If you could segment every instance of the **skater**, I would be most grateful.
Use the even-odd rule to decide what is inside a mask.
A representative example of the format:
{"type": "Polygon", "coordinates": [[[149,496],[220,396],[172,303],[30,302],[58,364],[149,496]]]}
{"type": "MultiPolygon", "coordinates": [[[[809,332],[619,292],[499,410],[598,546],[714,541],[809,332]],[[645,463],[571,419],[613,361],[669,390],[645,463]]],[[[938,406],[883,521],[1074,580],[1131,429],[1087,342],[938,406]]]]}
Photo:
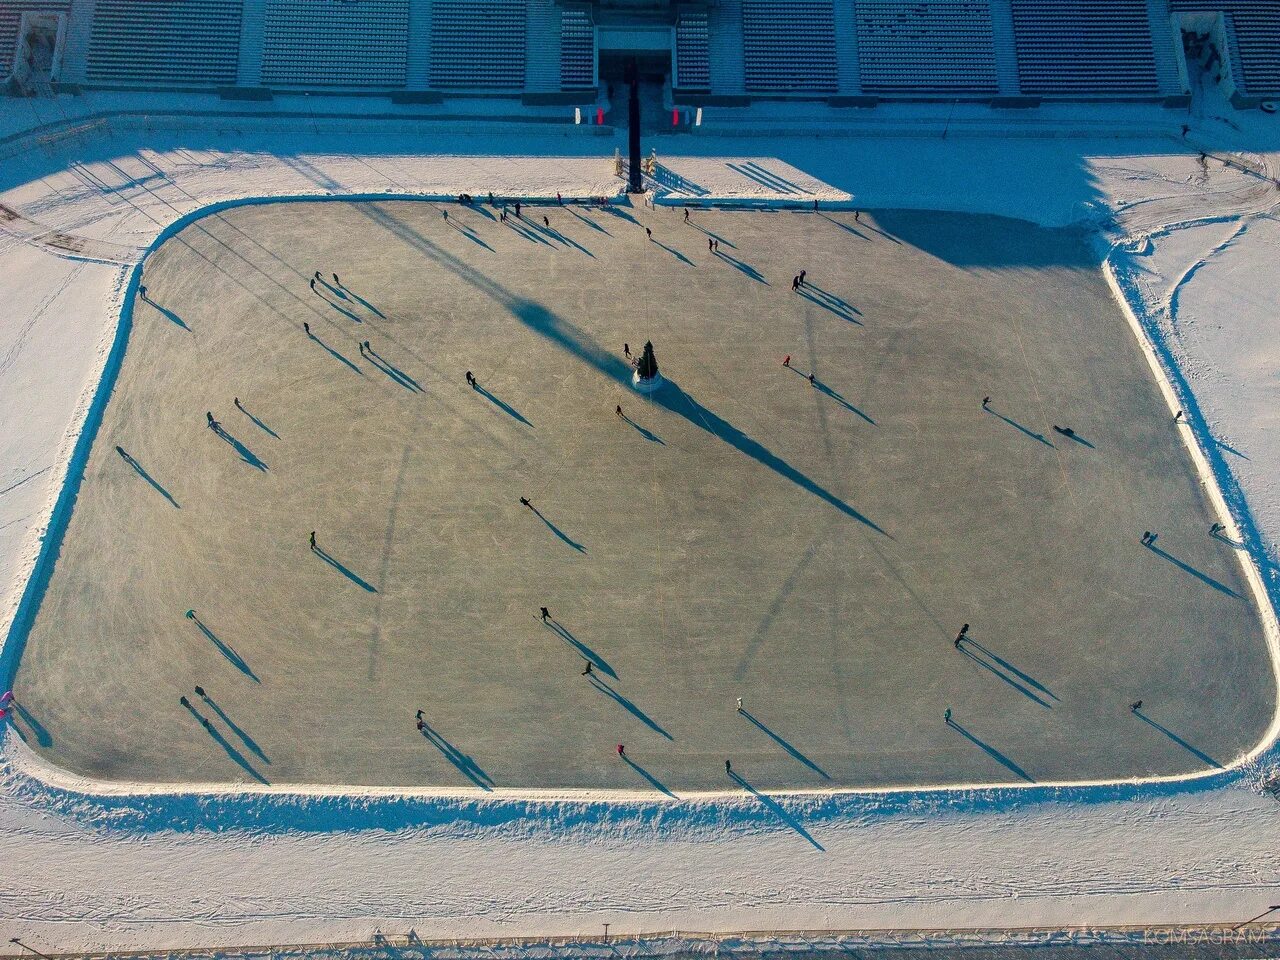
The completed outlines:
{"type": "Polygon", "coordinates": [[[416,712],[416,719],[422,720],[424,716],[424,711],[419,708],[416,712]]]}
{"type": "Polygon", "coordinates": [[[802,270],[798,276],[799,285],[803,286],[805,282],[807,271],[802,270]]]}
{"type": "Polygon", "coordinates": [[[1153,533],[1149,531],[1144,531],[1141,541],[1142,545],[1149,545],[1154,542],[1155,537],[1153,533]]]}
{"type": "Polygon", "coordinates": [[[811,372],[808,376],[808,380],[811,386],[816,386],[816,376],[811,372]]]}
{"type": "Polygon", "coordinates": [[[364,356],[366,351],[366,342],[362,341],[359,345],[358,349],[361,356],[364,356]]]}
{"type": "Polygon", "coordinates": [[[550,617],[548,608],[545,606],[541,606],[540,611],[541,619],[546,623],[550,617]]]}
{"type": "Polygon", "coordinates": [[[726,774],[732,776],[732,769],[731,762],[729,759],[725,759],[725,768],[726,774]]]}
{"type": "Polygon", "coordinates": [[[419,733],[424,733],[426,724],[424,719],[420,716],[417,716],[415,724],[417,729],[419,733]]]}
{"type": "Polygon", "coordinates": [[[944,722],[948,725],[952,725],[952,712],[949,707],[944,710],[944,722]]]}
{"type": "Polygon", "coordinates": [[[317,550],[316,532],[312,531],[310,534],[309,541],[310,548],[313,552],[317,550]]]}
{"type": "Polygon", "coordinates": [[[370,341],[366,339],[362,345],[366,354],[372,355],[373,353],[370,341]]]}
{"type": "Polygon", "coordinates": [[[800,284],[800,279],[798,275],[793,277],[791,288],[793,292],[798,292],[800,284]]]}
{"type": "Polygon", "coordinates": [[[591,676],[593,672],[593,666],[590,661],[586,661],[585,666],[581,674],[583,677],[591,676]]]}
{"type": "Polygon", "coordinates": [[[336,273],[332,274],[335,286],[342,287],[341,281],[336,273]]]}
{"type": "Polygon", "coordinates": [[[198,618],[194,609],[189,609],[185,614],[186,618],[198,623],[198,618]]]}
{"type": "Polygon", "coordinates": [[[1211,536],[1215,536],[1221,531],[1225,529],[1224,524],[1215,521],[1211,526],[1209,532],[1211,536]]]}
{"type": "Polygon", "coordinates": [[[488,191],[488,201],[490,206],[495,206],[495,197],[492,191],[488,191]]]}
{"type": "Polygon", "coordinates": [[[985,396],[982,401],[982,407],[984,410],[988,408],[991,398],[990,396],[985,396]]]}
{"type": "Polygon", "coordinates": [[[856,210],[855,211],[855,222],[860,222],[860,211],[856,210]]]}
{"type": "Polygon", "coordinates": [[[549,229],[550,227],[549,219],[545,214],[543,218],[544,222],[544,226],[549,229]]]}
{"type": "Polygon", "coordinates": [[[521,212],[522,206],[518,199],[515,203],[515,214],[517,218],[521,218],[521,212]]]}
{"type": "Polygon", "coordinates": [[[313,279],[317,281],[321,279],[321,272],[317,270],[314,273],[313,279]]]}
{"type": "Polygon", "coordinates": [[[718,253],[719,245],[719,239],[714,239],[713,242],[713,250],[718,253]]]}
{"type": "Polygon", "coordinates": [[[624,343],[624,358],[631,358],[631,353],[629,347],[629,343],[624,343]]]}
{"type": "Polygon", "coordinates": [[[690,210],[686,207],[683,212],[684,212],[684,222],[687,223],[690,221],[690,210]]]}
{"type": "Polygon", "coordinates": [[[969,624],[965,623],[962,627],[955,639],[954,644],[955,648],[959,650],[963,641],[967,638],[967,634],[969,629],[969,624]]]}
{"type": "Polygon", "coordinates": [[[449,218],[449,213],[447,209],[443,211],[443,218],[445,222],[448,222],[449,218]]]}
{"type": "Polygon", "coordinates": [[[212,429],[216,429],[215,425],[216,421],[210,410],[206,412],[208,426],[212,429]]]}
{"type": "Polygon", "coordinates": [[[1052,426],[1054,431],[1068,437],[1074,437],[1075,433],[1074,429],[1070,427],[1063,427],[1056,424],[1052,426]]]}
{"type": "Polygon", "coordinates": [[[708,238],[708,247],[709,251],[714,251],[714,241],[710,238],[708,238]]]}
{"type": "Polygon", "coordinates": [[[528,508],[532,508],[531,501],[527,498],[522,496],[520,499],[520,504],[528,508]]]}
{"type": "Polygon", "coordinates": [[[556,196],[557,201],[558,205],[563,205],[563,202],[561,194],[558,190],[556,196]]]}
{"type": "Polygon", "coordinates": [[[791,360],[791,355],[787,354],[781,364],[786,368],[790,368],[791,360]]]}
{"type": "Polygon", "coordinates": [[[180,698],[180,704],[187,709],[191,709],[191,705],[189,699],[183,694],[180,698]]]}
{"type": "Polygon", "coordinates": [[[233,398],[233,403],[236,408],[243,411],[244,409],[238,397],[233,398]]]}
{"type": "Polygon", "coordinates": [[[313,336],[312,335],[310,330],[309,323],[304,321],[303,325],[305,334],[309,337],[313,336]]]}
{"type": "Polygon", "coordinates": [[[743,701],[742,697],[736,697],[736,712],[741,715],[744,712],[743,701]]]}
{"type": "Polygon", "coordinates": [[[1143,704],[1143,700],[1139,699],[1131,704],[1130,707],[1131,712],[1136,714],[1141,708],[1143,704]]]}
{"type": "Polygon", "coordinates": [[[813,205],[814,212],[818,212],[819,208],[818,200],[815,199],[813,202],[814,206],[813,205]]]}
{"type": "Polygon", "coordinates": [[[317,292],[316,291],[316,280],[313,278],[310,282],[310,288],[313,293],[317,292]]]}
{"type": "Polygon", "coordinates": [[[209,699],[203,687],[198,685],[194,687],[195,694],[205,700],[209,699]]]}
{"type": "Polygon", "coordinates": [[[646,234],[648,239],[652,242],[652,231],[650,227],[646,227],[646,234]]]}
{"type": "Polygon", "coordinates": [[[468,369],[465,374],[465,379],[468,385],[474,389],[476,386],[476,381],[473,373],[468,369]]]}
{"type": "Polygon", "coordinates": [[[625,419],[620,403],[616,408],[615,412],[617,417],[620,419],[625,419]]]}
{"type": "Polygon", "coordinates": [[[500,222],[505,223],[507,218],[507,214],[505,208],[500,211],[500,222]]]}
{"type": "Polygon", "coordinates": [[[148,300],[147,288],[144,284],[139,287],[140,296],[144,301],[148,300]]]}
{"type": "Polygon", "coordinates": [[[1182,422],[1183,418],[1183,410],[1179,409],[1176,413],[1174,419],[1175,424],[1182,422]]]}
{"type": "Polygon", "coordinates": [[[622,744],[618,744],[616,749],[619,757],[625,759],[625,746],[622,744]]]}

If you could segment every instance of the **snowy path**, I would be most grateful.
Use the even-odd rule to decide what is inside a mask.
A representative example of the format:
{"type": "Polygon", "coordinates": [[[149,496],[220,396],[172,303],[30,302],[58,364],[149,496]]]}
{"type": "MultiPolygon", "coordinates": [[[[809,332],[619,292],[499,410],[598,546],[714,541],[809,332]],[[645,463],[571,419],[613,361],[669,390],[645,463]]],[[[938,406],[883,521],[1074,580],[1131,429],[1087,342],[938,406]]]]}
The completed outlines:
{"type": "MultiPolygon", "coordinates": [[[[372,813],[364,830],[327,833],[311,799],[297,802],[301,830],[139,829],[124,800],[114,815],[72,793],[45,793],[10,732],[0,792],[0,936],[20,936],[41,950],[362,940],[378,928],[434,936],[597,932],[605,921],[616,931],[1008,926],[1237,921],[1280,901],[1280,805],[1244,782],[1223,789],[1153,790],[1141,800],[1026,804],[797,802],[772,810],[747,797],[685,802],[697,813],[672,820],[648,805],[593,818],[571,803],[520,812],[470,803],[441,804],[432,826],[405,827],[372,813]]],[[[1273,409],[1280,361],[1273,187],[1255,174],[1212,162],[1205,177],[1196,154],[1173,141],[737,140],[698,137],[662,140],[668,169],[709,196],[765,196],[839,199],[851,194],[862,206],[914,206],[1000,213],[1052,224],[1117,216],[1143,252],[1115,262],[1136,278],[1152,317],[1166,331],[1214,436],[1240,453],[1230,461],[1273,562],[1280,529],[1280,447],[1273,409]]],[[[144,247],[173,218],[212,201],[250,195],[359,192],[613,194],[612,142],[595,138],[522,139],[517,159],[505,137],[361,138],[362,155],[344,153],[352,138],[286,134],[151,134],[124,131],[114,138],[49,148],[4,162],[0,203],[44,227],[117,248],[144,247]]],[[[0,620],[6,631],[114,326],[125,268],[70,259],[31,243],[38,230],[0,232],[0,554],[0,578],[8,592],[0,620]]],[[[1253,157],[1256,168],[1280,168],[1276,157],[1253,157]]],[[[194,805],[217,811],[217,798],[194,805]]]]}

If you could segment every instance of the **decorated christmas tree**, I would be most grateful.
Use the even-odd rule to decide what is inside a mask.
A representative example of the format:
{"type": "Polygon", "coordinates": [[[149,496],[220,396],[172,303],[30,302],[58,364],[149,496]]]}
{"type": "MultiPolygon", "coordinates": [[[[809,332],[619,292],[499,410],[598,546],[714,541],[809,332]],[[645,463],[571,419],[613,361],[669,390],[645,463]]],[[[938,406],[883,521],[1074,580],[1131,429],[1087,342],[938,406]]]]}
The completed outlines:
{"type": "Polygon", "coordinates": [[[642,380],[652,380],[658,376],[658,367],[651,341],[647,341],[644,346],[643,351],[636,368],[637,376],[642,380]]]}

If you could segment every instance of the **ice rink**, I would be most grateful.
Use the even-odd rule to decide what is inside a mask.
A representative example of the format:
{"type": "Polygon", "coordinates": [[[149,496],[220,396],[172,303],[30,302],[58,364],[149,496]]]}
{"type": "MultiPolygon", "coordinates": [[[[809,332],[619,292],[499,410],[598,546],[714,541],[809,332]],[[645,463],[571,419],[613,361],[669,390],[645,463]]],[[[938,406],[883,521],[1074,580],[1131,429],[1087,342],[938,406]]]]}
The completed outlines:
{"type": "Polygon", "coordinates": [[[1082,781],[1186,773],[1228,764],[1264,736],[1276,691],[1257,613],[1230,544],[1207,532],[1215,519],[1147,363],[1080,234],[989,216],[919,212],[716,212],[538,206],[500,223],[496,208],[420,202],[310,202],[241,207],[199,219],[148,259],[127,355],[98,436],[62,552],[17,674],[18,731],[51,762],[99,778],[128,780],[676,790],[1082,781]],[[633,392],[623,348],[653,341],[666,386],[648,398],[633,392]]]}

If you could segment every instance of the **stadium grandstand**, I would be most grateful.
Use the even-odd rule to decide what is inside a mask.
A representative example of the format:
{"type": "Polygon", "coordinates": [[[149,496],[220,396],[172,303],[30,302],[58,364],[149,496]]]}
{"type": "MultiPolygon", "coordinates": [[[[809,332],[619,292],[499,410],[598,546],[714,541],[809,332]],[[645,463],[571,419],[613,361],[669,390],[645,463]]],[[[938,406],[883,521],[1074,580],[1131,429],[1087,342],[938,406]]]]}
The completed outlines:
{"type": "Polygon", "coordinates": [[[870,106],[882,100],[974,100],[1019,107],[1047,100],[1185,102],[1197,70],[1220,80],[1241,107],[1280,94],[1280,0],[595,0],[6,0],[0,4],[0,75],[36,73],[34,51],[57,41],[57,53],[40,61],[54,89],[211,89],[230,97],[267,99],[277,92],[310,91],[388,96],[407,101],[479,96],[521,98],[530,103],[586,103],[622,74],[624,63],[635,57],[648,81],[662,84],[668,104],[739,106],[760,100],[820,100],[839,106],[870,106]]]}

